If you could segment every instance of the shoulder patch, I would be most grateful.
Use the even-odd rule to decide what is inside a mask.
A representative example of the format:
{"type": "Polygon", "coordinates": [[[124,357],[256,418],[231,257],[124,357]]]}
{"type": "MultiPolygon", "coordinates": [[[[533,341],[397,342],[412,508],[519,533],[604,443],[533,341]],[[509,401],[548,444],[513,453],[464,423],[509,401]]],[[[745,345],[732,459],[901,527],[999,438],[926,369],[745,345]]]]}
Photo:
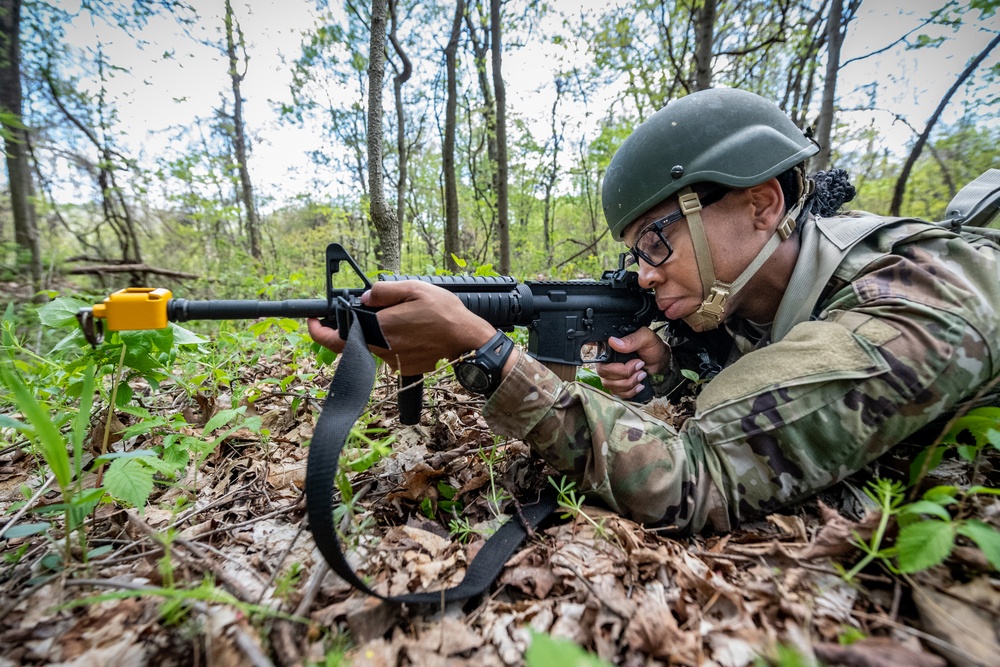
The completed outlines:
{"type": "Polygon", "coordinates": [[[704,387],[697,400],[697,409],[699,413],[733,400],[780,387],[845,378],[866,377],[888,371],[887,363],[872,350],[868,349],[851,330],[838,322],[822,321],[811,321],[796,325],[781,341],[750,353],[722,371],[704,387]]]}
{"type": "Polygon", "coordinates": [[[867,314],[854,311],[831,311],[829,321],[838,323],[859,336],[864,338],[876,346],[882,346],[899,336],[901,332],[891,325],[879,319],[867,314]]]}

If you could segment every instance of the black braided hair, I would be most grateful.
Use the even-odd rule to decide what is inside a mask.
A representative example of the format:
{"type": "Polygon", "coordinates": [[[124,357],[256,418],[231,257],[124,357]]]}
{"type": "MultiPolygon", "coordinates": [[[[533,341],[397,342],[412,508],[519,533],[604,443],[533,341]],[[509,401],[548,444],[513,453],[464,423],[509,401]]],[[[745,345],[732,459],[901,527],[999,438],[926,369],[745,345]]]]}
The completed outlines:
{"type": "Polygon", "coordinates": [[[829,171],[817,171],[810,177],[815,184],[815,190],[808,203],[809,211],[819,217],[832,217],[840,210],[844,203],[853,200],[857,193],[856,189],[850,182],[848,174],[844,169],[834,169],[829,171]]]}

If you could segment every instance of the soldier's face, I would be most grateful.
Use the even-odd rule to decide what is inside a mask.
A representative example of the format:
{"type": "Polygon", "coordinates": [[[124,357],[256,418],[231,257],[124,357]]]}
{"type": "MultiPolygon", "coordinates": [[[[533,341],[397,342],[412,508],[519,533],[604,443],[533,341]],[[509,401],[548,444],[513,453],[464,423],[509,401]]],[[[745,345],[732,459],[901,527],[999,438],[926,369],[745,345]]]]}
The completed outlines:
{"type": "MultiPolygon", "coordinates": [[[[653,267],[641,258],[634,269],[638,271],[640,286],[655,291],[657,306],[668,319],[680,319],[696,311],[702,300],[702,288],[687,220],[683,218],[661,230],[662,237],[674,249],[669,258],[659,266],[653,267]]],[[[651,222],[678,211],[677,199],[671,199],[649,210],[626,229],[623,239],[628,247],[634,247],[640,234],[651,222]]]]}
{"type": "MultiPolygon", "coordinates": [[[[674,320],[686,317],[697,311],[704,298],[701,280],[688,222],[685,217],[662,230],[663,239],[673,248],[672,255],[662,264],[654,268],[641,259],[634,269],[638,271],[640,285],[654,290],[658,307],[667,318],[674,320]]],[[[745,196],[744,191],[732,191],[716,204],[702,209],[701,215],[709,245],[717,280],[729,282],[736,278],[759,249],[757,240],[753,237],[753,223],[743,213],[747,207],[739,205],[745,196]]],[[[623,240],[628,247],[634,247],[638,237],[652,222],[679,210],[677,200],[671,199],[651,209],[626,228],[623,240]]]]}

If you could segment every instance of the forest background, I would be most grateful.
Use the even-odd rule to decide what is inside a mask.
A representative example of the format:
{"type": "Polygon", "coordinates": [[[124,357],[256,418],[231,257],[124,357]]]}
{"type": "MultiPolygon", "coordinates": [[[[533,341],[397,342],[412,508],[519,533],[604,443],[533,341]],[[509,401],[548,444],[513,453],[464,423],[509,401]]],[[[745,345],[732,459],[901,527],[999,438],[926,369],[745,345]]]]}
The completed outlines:
{"type": "Polygon", "coordinates": [[[743,87],[775,100],[801,127],[810,127],[824,149],[811,168],[845,167],[860,190],[852,208],[938,218],[962,184],[998,162],[997,41],[994,0],[892,4],[883,0],[742,2],[645,0],[625,3],[506,1],[301,3],[57,2],[2,0],[0,34],[4,49],[1,97],[9,196],[0,202],[0,279],[50,297],[77,289],[155,282],[192,296],[251,297],[265,276],[282,276],[294,296],[312,296],[322,283],[321,251],[328,241],[342,241],[366,268],[426,274],[484,264],[516,276],[592,277],[612,265],[619,250],[607,235],[599,198],[603,169],[631,128],[672,99],[709,86],[743,87]],[[64,275],[96,275],[96,285],[78,278],[65,285],[64,275]]]}

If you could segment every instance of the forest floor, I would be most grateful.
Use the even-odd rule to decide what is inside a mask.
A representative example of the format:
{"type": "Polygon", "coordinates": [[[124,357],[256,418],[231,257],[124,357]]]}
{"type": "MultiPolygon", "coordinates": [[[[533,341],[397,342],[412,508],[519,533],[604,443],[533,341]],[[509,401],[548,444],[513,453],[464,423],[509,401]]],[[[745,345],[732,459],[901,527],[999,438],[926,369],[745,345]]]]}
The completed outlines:
{"type": "MultiPolygon", "coordinates": [[[[472,602],[431,609],[386,604],[360,594],[328,570],[305,527],[305,461],[318,407],[316,400],[293,401],[309,394],[303,386],[276,387],[282,358],[246,367],[244,381],[256,385],[261,396],[248,410],[260,417],[269,437],[246,429],[233,432],[187,479],[158,483],[144,510],[102,503],[87,522],[87,549],[111,546],[85,564],[75,543],[67,563],[61,538],[39,535],[0,541],[0,665],[263,665],[338,664],[342,657],[356,665],[521,665],[535,632],[569,640],[597,656],[571,658],[574,647],[559,642],[536,654],[531,664],[714,665],[729,667],[758,664],[883,666],[996,665],[1000,624],[998,582],[979,550],[959,545],[944,564],[910,576],[894,575],[876,559],[848,582],[842,574],[864,555],[851,543],[871,535],[879,519],[863,491],[864,480],[842,483],[817,500],[741,527],[731,534],[674,538],[588,504],[573,517],[555,520],[533,535],[510,561],[490,594],[472,602]]],[[[515,496],[523,500],[548,482],[523,442],[496,441],[479,415],[481,401],[465,395],[449,375],[431,386],[420,426],[399,426],[386,377],[380,377],[372,425],[395,435],[390,452],[367,470],[349,474],[357,511],[343,522],[353,546],[349,558],[370,586],[389,595],[457,584],[488,529],[515,496]],[[462,543],[448,528],[458,509],[465,520],[462,543]]],[[[42,492],[38,461],[20,444],[0,448],[0,515],[5,525],[27,489],[36,507],[60,502],[56,491],[42,492]]],[[[183,410],[193,435],[230,401],[224,393],[190,402],[177,386],[163,383],[156,392],[136,382],[134,396],[153,413],[183,410]]],[[[111,440],[117,452],[156,445],[156,435],[111,440]]],[[[116,433],[136,419],[121,412],[111,422],[116,433]]],[[[105,410],[93,419],[96,429],[108,416],[105,410]]]]}

